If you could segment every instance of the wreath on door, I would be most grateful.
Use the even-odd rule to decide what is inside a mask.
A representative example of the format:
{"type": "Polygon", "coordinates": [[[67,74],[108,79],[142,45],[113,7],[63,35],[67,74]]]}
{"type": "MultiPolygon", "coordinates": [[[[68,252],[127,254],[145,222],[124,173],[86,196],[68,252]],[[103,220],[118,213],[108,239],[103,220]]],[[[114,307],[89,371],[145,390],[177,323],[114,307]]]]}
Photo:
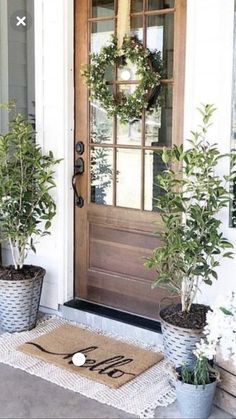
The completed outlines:
{"type": "Polygon", "coordinates": [[[98,101],[109,117],[118,116],[121,123],[127,123],[141,118],[143,110],[151,110],[158,103],[161,85],[161,80],[163,72],[163,67],[161,57],[161,53],[157,51],[152,51],[144,46],[137,38],[125,36],[123,41],[122,48],[118,48],[117,43],[117,38],[113,36],[111,41],[108,45],[103,47],[99,53],[94,53],[90,55],[90,63],[86,68],[82,70],[82,74],[91,92],[90,99],[94,99],[98,101]],[[138,81],[132,94],[126,94],[116,88],[112,88],[112,83],[107,82],[106,75],[108,69],[115,67],[119,69],[127,66],[128,61],[136,66],[136,74],[138,77],[138,81]]]}

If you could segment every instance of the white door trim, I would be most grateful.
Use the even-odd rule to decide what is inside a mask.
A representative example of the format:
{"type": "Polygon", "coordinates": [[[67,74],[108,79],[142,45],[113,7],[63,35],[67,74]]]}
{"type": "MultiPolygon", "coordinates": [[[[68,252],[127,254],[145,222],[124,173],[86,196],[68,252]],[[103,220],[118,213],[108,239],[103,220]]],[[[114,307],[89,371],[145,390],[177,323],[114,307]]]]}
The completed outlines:
{"type": "Polygon", "coordinates": [[[55,193],[55,198],[57,205],[57,215],[53,225],[51,236],[41,242],[36,256],[31,256],[32,261],[36,262],[46,267],[47,273],[44,285],[41,305],[57,310],[58,304],[62,304],[73,297],[74,280],[73,276],[74,254],[73,234],[74,226],[74,207],[71,180],[73,172],[74,126],[74,82],[73,78],[74,24],[74,0],[34,0],[35,10],[35,57],[36,101],[36,119],[37,141],[45,151],[52,150],[57,158],[64,158],[56,170],[57,189],[55,193]]]}

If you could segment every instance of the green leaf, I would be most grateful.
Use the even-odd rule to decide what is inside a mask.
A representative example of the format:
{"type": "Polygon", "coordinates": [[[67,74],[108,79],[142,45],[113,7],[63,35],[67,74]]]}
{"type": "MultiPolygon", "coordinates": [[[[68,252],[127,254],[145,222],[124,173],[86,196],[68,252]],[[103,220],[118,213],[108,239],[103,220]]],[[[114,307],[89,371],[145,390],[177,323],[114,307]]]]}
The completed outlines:
{"type": "Polygon", "coordinates": [[[220,309],[224,314],[228,316],[228,315],[233,316],[233,313],[227,309],[223,307],[220,307],[220,309]]]}
{"type": "Polygon", "coordinates": [[[225,257],[233,259],[234,257],[234,253],[231,252],[227,252],[223,254],[223,257],[225,257]]]}
{"type": "Polygon", "coordinates": [[[168,151],[164,148],[162,155],[161,155],[163,162],[167,164],[169,162],[169,158],[168,151]]]}
{"type": "Polygon", "coordinates": [[[218,279],[218,276],[216,272],[212,270],[211,272],[212,276],[216,279],[218,279]]]}
{"type": "Polygon", "coordinates": [[[212,283],[212,280],[208,279],[206,279],[204,280],[205,284],[210,285],[212,285],[213,281],[212,283]]]}
{"type": "Polygon", "coordinates": [[[233,248],[233,245],[229,242],[225,240],[222,240],[221,242],[221,246],[224,248],[233,248]]]}
{"type": "Polygon", "coordinates": [[[49,221],[47,221],[45,225],[45,229],[48,230],[51,226],[51,222],[49,221]]]}
{"type": "Polygon", "coordinates": [[[30,247],[33,252],[36,253],[36,249],[33,243],[33,239],[31,237],[30,242],[30,247]]]}

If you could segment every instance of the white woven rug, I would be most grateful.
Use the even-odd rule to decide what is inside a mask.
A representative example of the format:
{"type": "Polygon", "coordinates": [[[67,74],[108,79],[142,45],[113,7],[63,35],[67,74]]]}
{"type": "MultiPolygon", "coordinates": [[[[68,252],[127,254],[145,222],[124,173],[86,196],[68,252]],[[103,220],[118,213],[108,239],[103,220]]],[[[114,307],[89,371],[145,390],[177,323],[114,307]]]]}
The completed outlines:
{"type": "MultiPolygon", "coordinates": [[[[61,318],[53,317],[40,322],[36,328],[29,332],[17,333],[12,335],[8,333],[3,334],[0,338],[0,362],[25,371],[30,374],[40,377],[46,380],[99,402],[138,416],[141,418],[153,418],[156,407],[161,406],[167,406],[175,400],[175,391],[170,387],[166,370],[167,365],[166,361],[162,361],[118,389],[112,389],[104,385],[52,365],[33,357],[17,351],[16,348],[27,341],[34,339],[68,322],[61,318]]],[[[137,342],[128,339],[124,340],[113,334],[107,334],[105,335],[130,343],[137,344],[137,342]]],[[[154,347],[149,347],[139,343],[138,346],[158,352],[162,348],[154,347]]],[[[79,327],[95,331],[102,334],[99,330],[92,329],[80,324],[79,327]]]]}

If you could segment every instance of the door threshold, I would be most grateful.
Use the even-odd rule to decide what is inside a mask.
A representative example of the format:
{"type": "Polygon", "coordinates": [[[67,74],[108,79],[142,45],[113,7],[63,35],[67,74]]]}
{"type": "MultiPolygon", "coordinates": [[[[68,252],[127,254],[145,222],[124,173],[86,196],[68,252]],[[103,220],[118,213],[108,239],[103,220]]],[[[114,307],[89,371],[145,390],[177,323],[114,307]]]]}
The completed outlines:
{"type": "Polygon", "coordinates": [[[108,319],[113,320],[132,326],[143,329],[160,334],[161,332],[161,326],[159,321],[154,320],[142,317],[137,315],[124,312],[111,308],[79,299],[74,299],[64,303],[65,304],[62,306],[88,313],[108,319]]]}

